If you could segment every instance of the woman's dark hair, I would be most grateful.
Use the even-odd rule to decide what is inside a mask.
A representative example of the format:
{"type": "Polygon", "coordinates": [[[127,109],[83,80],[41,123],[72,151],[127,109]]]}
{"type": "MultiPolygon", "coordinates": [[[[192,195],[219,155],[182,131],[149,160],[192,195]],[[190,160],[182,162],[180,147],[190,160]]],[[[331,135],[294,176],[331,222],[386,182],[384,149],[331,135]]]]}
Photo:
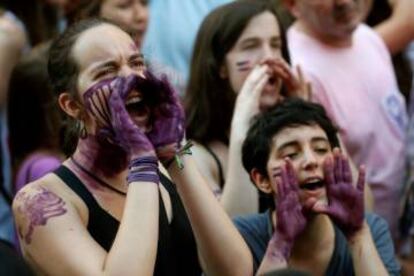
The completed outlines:
{"type": "Polygon", "coordinates": [[[248,132],[242,147],[242,162],[246,171],[250,173],[253,168],[256,168],[263,176],[267,177],[266,166],[271,150],[273,137],[285,128],[306,125],[318,125],[323,129],[327,136],[330,144],[332,148],[337,147],[341,147],[337,135],[337,129],[327,115],[324,108],[320,105],[295,98],[291,98],[284,101],[268,111],[258,115],[255,119],[248,132]]]}
{"type": "Polygon", "coordinates": [[[0,5],[4,10],[10,11],[22,21],[27,31],[29,40],[31,45],[35,46],[52,38],[58,34],[58,27],[59,19],[57,7],[50,4],[46,1],[32,0],[1,0],[0,5]]]}
{"type": "MultiPolygon", "coordinates": [[[[79,72],[78,64],[77,63],[73,56],[72,50],[79,36],[85,31],[101,24],[112,24],[104,20],[94,18],[90,19],[84,20],[72,25],[52,42],[49,52],[48,68],[48,72],[52,87],[56,97],[63,92],[69,92],[73,99],[77,99],[78,97],[76,86],[79,72]]],[[[74,151],[78,137],[79,131],[76,126],[76,122],[71,118],[67,117],[65,123],[64,122],[66,132],[65,136],[64,149],[65,154],[70,155],[74,151]]]]}
{"type": "Polygon", "coordinates": [[[94,18],[81,21],[71,26],[67,29],[52,42],[49,52],[48,68],[48,72],[52,85],[54,91],[56,95],[65,92],[70,92],[74,96],[76,96],[76,82],[79,72],[78,65],[73,56],[72,49],[78,38],[83,32],[96,26],[103,24],[111,24],[108,22],[101,19],[94,18]]]}
{"type": "Polygon", "coordinates": [[[239,0],[219,7],[212,11],[203,21],[198,32],[195,43],[191,63],[189,81],[184,102],[187,119],[187,133],[188,137],[204,144],[214,140],[218,140],[228,144],[228,133],[232,118],[236,94],[232,89],[228,80],[222,79],[219,74],[226,55],[232,48],[252,18],[266,11],[271,12],[275,17],[281,29],[282,49],[282,54],[285,59],[289,61],[285,32],[282,28],[282,26],[272,4],[266,0],[239,0]]]}
{"type": "Polygon", "coordinates": [[[103,1],[104,0],[78,0],[78,1],[75,7],[66,13],[66,18],[69,26],[76,22],[90,18],[99,17],[101,8],[103,1]]]}
{"type": "Polygon", "coordinates": [[[53,95],[47,72],[47,47],[32,52],[15,67],[12,73],[9,85],[8,100],[8,122],[11,154],[13,171],[16,171],[21,162],[30,154],[37,150],[44,150],[60,152],[61,126],[61,115],[53,95]]]}

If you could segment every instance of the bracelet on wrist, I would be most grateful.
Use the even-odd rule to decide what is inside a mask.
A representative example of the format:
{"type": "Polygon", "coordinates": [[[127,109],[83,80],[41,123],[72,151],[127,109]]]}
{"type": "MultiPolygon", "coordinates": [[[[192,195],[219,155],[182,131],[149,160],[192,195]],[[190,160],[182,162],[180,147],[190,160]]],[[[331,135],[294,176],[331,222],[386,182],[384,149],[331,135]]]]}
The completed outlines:
{"type": "Polygon", "coordinates": [[[128,175],[127,180],[128,184],[135,182],[150,182],[159,183],[158,160],[155,156],[149,156],[145,157],[142,157],[135,159],[130,162],[128,175]]]}
{"type": "Polygon", "coordinates": [[[181,149],[177,150],[177,151],[173,158],[172,158],[165,163],[165,167],[168,169],[174,161],[177,165],[177,166],[181,171],[184,167],[184,165],[182,160],[181,157],[185,155],[192,155],[191,146],[192,148],[193,144],[192,141],[188,140],[187,142],[181,149]]]}

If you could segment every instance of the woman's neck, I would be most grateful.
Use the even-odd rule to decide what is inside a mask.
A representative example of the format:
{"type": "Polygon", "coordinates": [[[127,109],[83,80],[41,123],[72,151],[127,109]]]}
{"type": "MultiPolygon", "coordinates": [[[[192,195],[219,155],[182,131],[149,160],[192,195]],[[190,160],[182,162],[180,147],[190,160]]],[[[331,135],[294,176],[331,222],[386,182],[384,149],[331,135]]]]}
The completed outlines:
{"type": "Polygon", "coordinates": [[[129,156],[122,148],[107,141],[99,139],[97,136],[89,135],[86,138],[78,140],[78,144],[75,153],[73,154],[73,158],[88,170],[94,173],[100,174],[106,177],[111,178],[125,170],[127,168],[129,160],[129,156]]]}

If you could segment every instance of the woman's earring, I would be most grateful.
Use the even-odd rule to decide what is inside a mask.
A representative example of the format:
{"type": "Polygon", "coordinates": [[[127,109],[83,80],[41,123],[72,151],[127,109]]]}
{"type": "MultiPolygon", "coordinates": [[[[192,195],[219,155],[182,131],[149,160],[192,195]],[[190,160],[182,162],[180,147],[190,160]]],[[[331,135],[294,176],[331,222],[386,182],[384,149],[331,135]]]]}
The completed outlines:
{"type": "Polygon", "coordinates": [[[77,125],[79,136],[81,139],[85,139],[87,136],[87,131],[85,127],[84,122],[82,120],[78,120],[80,121],[77,121],[77,125]]]}

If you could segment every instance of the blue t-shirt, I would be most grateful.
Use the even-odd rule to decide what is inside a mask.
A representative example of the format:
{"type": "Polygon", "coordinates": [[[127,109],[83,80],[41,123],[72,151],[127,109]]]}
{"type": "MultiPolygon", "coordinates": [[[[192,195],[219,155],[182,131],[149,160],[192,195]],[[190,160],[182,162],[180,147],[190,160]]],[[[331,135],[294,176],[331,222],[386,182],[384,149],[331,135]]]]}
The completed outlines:
{"type": "MultiPolygon", "coordinates": [[[[2,170],[2,177],[0,180],[0,185],[2,185],[6,193],[11,196],[12,192],[11,182],[11,178],[10,171],[11,173],[10,162],[10,158],[7,145],[7,134],[5,110],[0,109],[0,153],[2,161],[0,166],[0,170],[2,170]]],[[[11,207],[4,197],[2,193],[0,193],[0,239],[7,241],[11,243],[13,241],[14,233],[14,226],[11,207]]]]}
{"type": "Polygon", "coordinates": [[[181,95],[184,93],[185,87],[189,72],[189,65],[193,49],[194,41],[200,25],[205,16],[212,10],[221,5],[231,2],[232,0],[150,0],[149,7],[150,18],[148,27],[142,47],[142,50],[147,60],[159,65],[155,67],[162,67],[169,68],[169,79],[178,90],[181,95]],[[175,76],[170,76],[173,71],[175,76]]]}
{"type": "MultiPolygon", "coordinates": [[[[259,266],[263,258],[272,234],[271,212],[268,211],[263,213],[234,218],[234,222],[236,226],[248,245],[253,256],[255,267],[259,266]]],[[[366,221],[370,228],[372,237],[380,257],[390,275],[400,275],[400,267],[395,257],[393,244],[386,221],[382,218],[375,214],[366,214],[366,221]]],[[[335,232],[335,247],[328,267],[325,275],[354,275],[353,263],[351,254],[345,237],[338,227],[334,226],[335,232]]]]}

